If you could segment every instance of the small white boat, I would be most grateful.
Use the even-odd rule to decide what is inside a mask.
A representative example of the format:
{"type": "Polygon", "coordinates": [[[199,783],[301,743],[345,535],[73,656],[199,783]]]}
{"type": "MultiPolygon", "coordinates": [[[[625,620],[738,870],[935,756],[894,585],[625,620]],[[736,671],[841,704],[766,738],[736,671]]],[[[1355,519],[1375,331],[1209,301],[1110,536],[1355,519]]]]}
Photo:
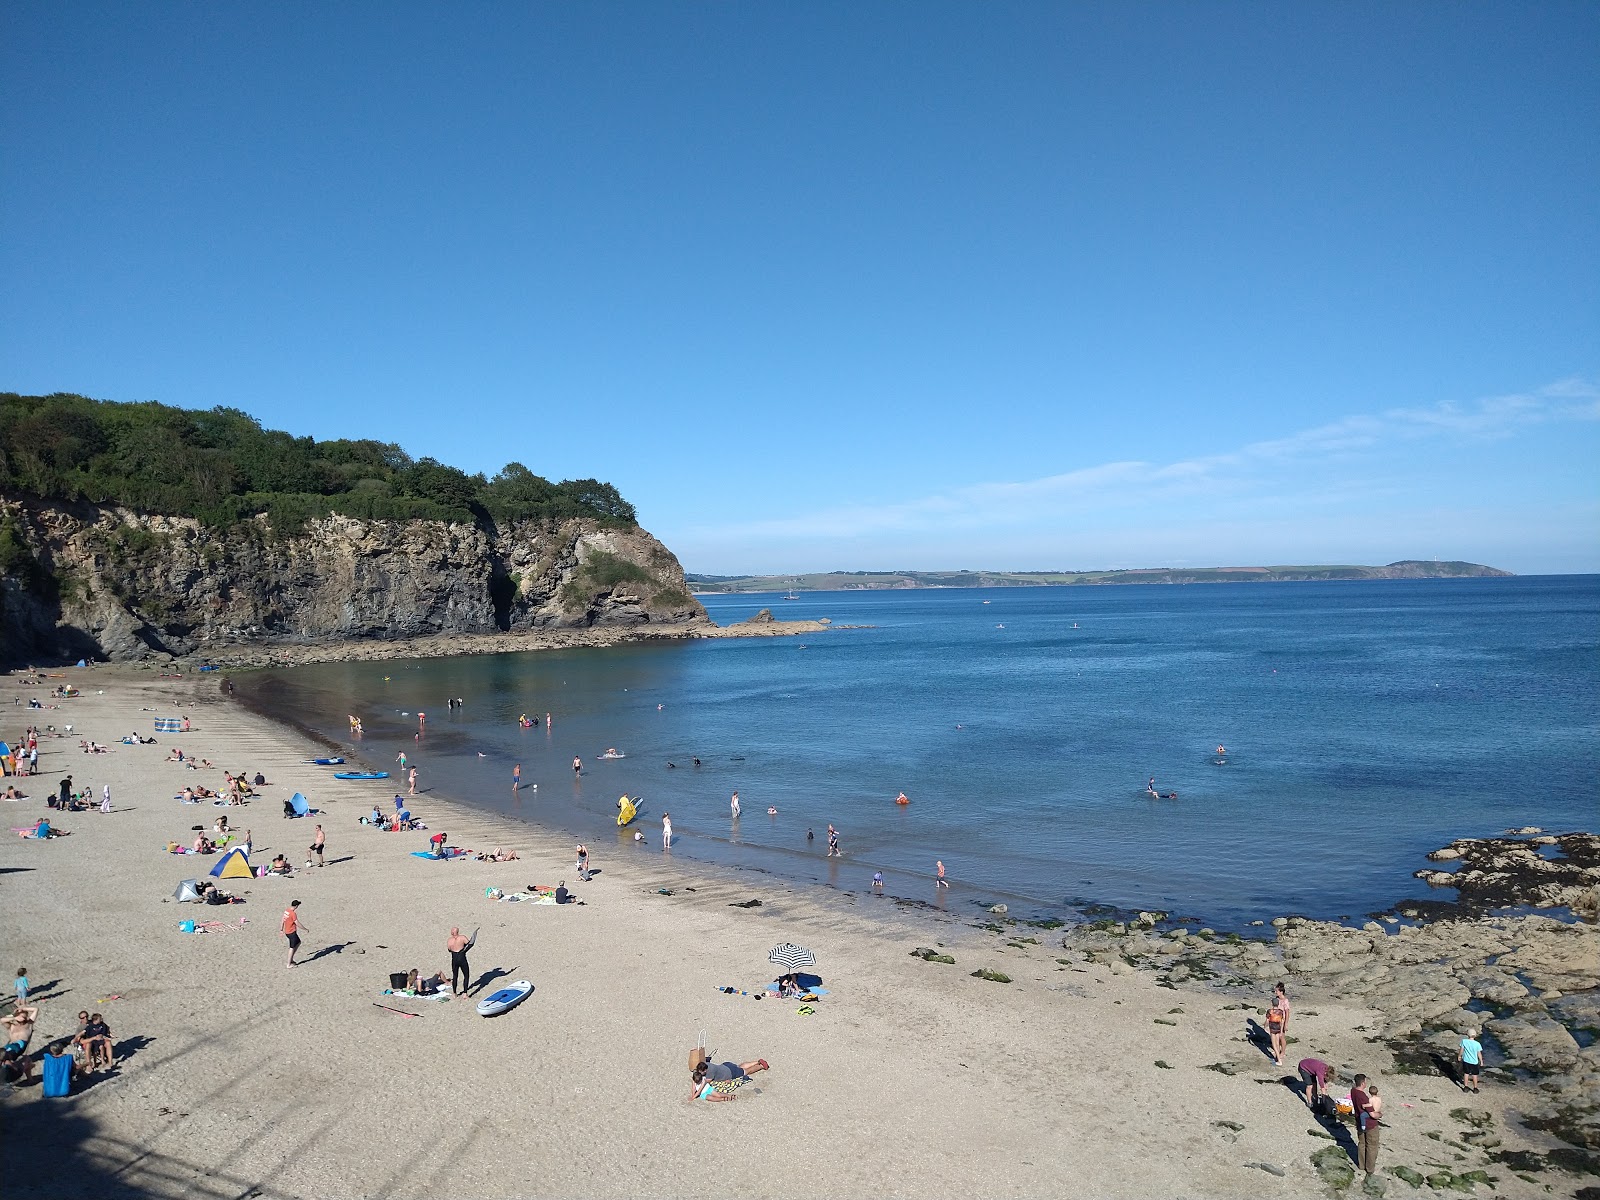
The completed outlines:
{"type": "Polygon", "coordinates": [[[782,597],[783,600],[795,601],[801,598],[792,590],[782,597]]]}
{"type": "Polygon", "coordinates": [[[519,980],[493,993],[477,1003],[477,1015],[488,1017],[499,1015],[514,1007],[532,993],[533,986],[529,980],[519,980]]]}

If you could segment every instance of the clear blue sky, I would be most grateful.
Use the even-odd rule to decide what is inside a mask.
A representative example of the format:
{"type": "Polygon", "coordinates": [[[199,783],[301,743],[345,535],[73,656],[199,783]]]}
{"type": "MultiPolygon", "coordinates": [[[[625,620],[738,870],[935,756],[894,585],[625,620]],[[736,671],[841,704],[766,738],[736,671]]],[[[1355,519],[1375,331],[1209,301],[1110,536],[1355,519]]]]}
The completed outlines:
{"type": "Polygon", "coordinates": [[[1025,568],[1466,558],[1526,571],[1600,571],[1600,6],[1592,3],[1068,4],[68,4],[10,2],[0,46],[0,389],[240,407],[297,435],[378,437],[474,471],[517,460],[552,478],[596,476],[614,482],[691,570],[722,573],[843,568],[1025,568]]]}

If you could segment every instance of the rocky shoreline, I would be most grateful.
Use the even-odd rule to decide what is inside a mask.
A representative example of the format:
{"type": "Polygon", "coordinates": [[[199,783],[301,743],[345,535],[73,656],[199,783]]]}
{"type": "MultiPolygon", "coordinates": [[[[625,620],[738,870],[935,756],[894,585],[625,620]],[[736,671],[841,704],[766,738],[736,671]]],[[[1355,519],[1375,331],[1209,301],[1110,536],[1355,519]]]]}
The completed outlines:
{"type": "Polygon", "coordinates": [[[386,640],[365,638],[309,643],[254,643],[208,648],[205,653],[172,660],[172,666],[196,668],[202,665],[243,670],[337,662],[380,661],[615,646],[629,643],[717,638],[779,637],[821,633],[853,626],[835,626],[823,621],[775,621],[760,623],[742,622],[722,627],[705,620],[677,626],[606,627],[531,630],[502,633],[444,634],[386,640]]]}
{"type": "MultiPolygon", "coordinates": [[[[1242,1045],[1206,1068],[1225,1075],[1256,1075],[1255,1083],[1294,1083],[1259,1050],[1272,984],[1284,981],[1297,1005],[1337,1004],[1369,1011],[1372,1017],[1354,1029],[1373,1050],[1361,1061],[1333,1062],[1346,1085],[1356,1069],[1375,1076],[1429,1075],[1455,1079],[1458,1042],[1473,1028],[1488,1050],[1484,1093],[1457,1107],[1427,1115],[1440,1128],[1423,1131],[1434,1157],[1411,1164],[1386,1155],[1386,1174],[1415,1188],[1458,1194],[1513,1174],[1550,1192],[1600,1199],[1600,936],[1593,905],[1600,892],[1600,838],[1588,833],[1549,835],[1531,827],[1492,838],[1459,840],[1428,857],[1462,864],[1456,872],[1418,872],[1433,885],[1460,888],[1458,904],[1404,905],[1358,927],[1286,915],[1262,923],[1261,938],[1221,932],[1159,913],[1120,914],[1074,928],[1061,939],[1062,965],[1082,962],[1116,974],[1153,973],[1160,986],[1225,993],[1236,1000],[1247,1028],[1234,1040],[1242,1045]],[[1509,1124],[1520,1125],[1531,1144],[1506,1146],[1509,1124]],[[1532,908],[1569,910],[1576,920],[1519,910],[1532,908]]],[[[1337,1194],[1356,1182],[1346,1155],[1331,1152],[1324,1139],[1343,1140],[1333,1122],[1309,1130],[1308,1152],[1323,1181],[1337,1194]]],[[[1001,915],[979,922],[1016,950],[1035,940],[1018,933],[1029,925],[1001,915]]],[[[1381,1195],[1391,1180],[1379,1175],[1364,1190],[1381,1195]]],[[[1289,1062],[1311,1051],[1291,1047],[1289,1062]]]]}

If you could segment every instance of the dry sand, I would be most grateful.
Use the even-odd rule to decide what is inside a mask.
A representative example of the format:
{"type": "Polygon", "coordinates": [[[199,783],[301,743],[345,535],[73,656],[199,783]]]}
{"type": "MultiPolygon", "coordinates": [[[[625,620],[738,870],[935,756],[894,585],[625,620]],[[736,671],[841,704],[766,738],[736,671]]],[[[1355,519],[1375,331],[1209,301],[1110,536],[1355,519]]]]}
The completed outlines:
{"type": "MultiPolygon", "coordinates": [[[[569,840],[421,796],[412,811],[462,846],[518,848],[518,864],[419,861],[428,834],[380,834],[356,823],[390,783],[340,783],[301,761],[320,752],[307,741],[222,699],[215,675],[160,681],[144,670],[68,671],[88,694],[42,714],[13,707],[14,698],[45,692],[0,679],[4,735],[14,738],[31,717],[75,732],[41,742],[41,776],[22,781],[33,799],[3,806],[13,827],[33,822],[60,776],[113,789],[117,812],[60,815],[66,839],[0,841],[5,968],[25,964],[44,1001],[33,1049],[73,1030],[79,1008],[104,1012],[119,1046],[120,1065],[65,1100],[45,1100],[34,1085],[1,1096],[7,1196],[339,1197],[728,1196],[1316,1196],[1325,1192],[1310,1164],[1309,1116],[1266,1059],[1242,1044],[1242,1014],[1219,992],[1169,988],[1065,954],[1054,933],[1018,950],[974,926],[979,913],[956,887],[945,916],[671,861],[652,822],[647,847],[591,845],[596,880],[577,885],[569,840]],[[258,865],[280,851],[302,865],[316,819],[284,820],[282,798],[301,789],[322,812],[330,865],[286,879],[238,881],[248,904],[224,908],[170,903],[173,886],[216,862],[164,852],[222,810],[172,799],[184,783],[222,779],[163,761],[171,746],[270,778],[263,798],[229,816],[254,830],[258,865]],[[384,998],[389,971],[444,967],[450,926],[482,927],[472,971],[533,980],[535,995],[506,1016],[483,1020],[470,1004],[384,998]],[[806,1017],[790,1002],[726,996],[714,988],[765,983],[769,947],[789,939],[813,948],[830,994],[806,1017]],[[772,1063],[731,1104],[690,1103],[686,1056],[704,1029],[715,1057],[772,1063]],[[585,905],[494,904],[483,890],[566,879],[585,905]],[[185,712],[195,730],[100,756],[80,753],[79,736],[107,742],[185,712]],[[278,922],[290,898],[303,900],[304,964],[288,971],[278,922]],[[179,933],[181,919],[240,919],[243,929],[201,936],[179,933]],[[926,963],[908,951],[939,942],[958,965],[926,963]],[[1236,1078],[1198,1068],[1228,1057],[1247,1064],[1236,1078]],[[1011,974],[1009,986],[971,977],[980,966],[1011,974]]],[[[1422,1136],[1459,1097],[1447,1080],[1386,1076],[1386,1162],[1442,1153],[1422,1136]]],[[[1302,995],[1292,1058],[1309,1053],[1378,1073],[1389,1057],[1357,1032],[1365,1013],[1302,995]]],[[[1503,1174],[1499,1196],[1546,1195],[1503,1174]]]]}

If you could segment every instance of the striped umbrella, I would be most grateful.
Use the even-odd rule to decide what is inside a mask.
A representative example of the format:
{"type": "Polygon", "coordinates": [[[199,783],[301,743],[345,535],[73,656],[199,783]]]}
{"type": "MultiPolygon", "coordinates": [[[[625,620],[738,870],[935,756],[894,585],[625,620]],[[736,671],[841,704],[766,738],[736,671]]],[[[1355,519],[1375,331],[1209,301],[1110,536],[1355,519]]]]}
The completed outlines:
{"type": "Polygon", "coordinates": [[[786,942],[775,946],[769,954],[769,961],[790,973],[795,972],[803,967],[816,966],[816,958],[811,950],[795,944],[786,942]]]}

